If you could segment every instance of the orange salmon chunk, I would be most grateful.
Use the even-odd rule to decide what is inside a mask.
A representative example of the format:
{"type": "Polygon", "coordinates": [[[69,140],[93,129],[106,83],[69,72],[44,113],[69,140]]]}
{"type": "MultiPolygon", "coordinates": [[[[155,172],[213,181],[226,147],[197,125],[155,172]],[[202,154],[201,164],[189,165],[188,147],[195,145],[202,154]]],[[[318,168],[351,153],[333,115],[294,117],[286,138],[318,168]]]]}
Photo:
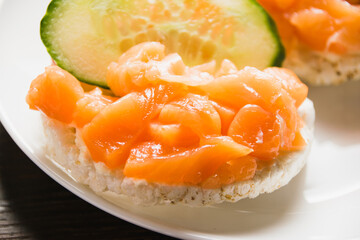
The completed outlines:
{"type": "Polygon", "coordinates": [[[255,149],[252,155],[264,160],[270,160],[277,156],[281,145],[282,125],[281,119],[277,115],[268,112],[256,105],[246,105],[238,112],[230,126],[227,134],[232,137],[237,142],[255,149]]]}
{"type": "Polygon", "coordinates": [[[124,169],[124,174],[129,177],[144,179],[150,182],[173,184],[197,185],[214,174],[220,166],[228,161],[242,157],[249,154],[252,150],[245,146],[236,143],[230,138],[224,137],[213,138],[205,139],[200,147],[191,149],[184,151],[172,151],[164,148],[161,144],[157,144],[153,142],[147,142],[139,145],[132,150],[124,169]]]}
{"type": "Polygon", "coordinates": [[[102,94],[102,92],[100,88],[96,88],[89,92],[90,93],[85,93],[84,97],[77,101],[76,105],[76,109],[74,115],[74,123],[75,123],[77,127],[81,128],[82,127],[88,123],[102,110],[107,106],[117,100],[118,98],[107,96],[102,94]]]}
{"type": "Polygon", "coordinates": [[[56,66],[50,66],[46,68],[45,73],[40,75],[32,82],[26,98],[26,100],[31,109],[39,110],[46,114],[48,117],[67,123],[72,123],[74,113],[76,110],[76,104],[79,99],[83,97],[84,92],[78,80],[69,73],[62,69],[56,66]]]}
{"type": "Polygon", "coordinates": [[[212,176],[207,179],[202,183],[202,187],[209,189],[213,189],[236,182],[249,180],[253,178],[257,169],[257,165],[256,158],[248,155],[243,157],[229,161],[220,166],[218,170],[212,176]]]}

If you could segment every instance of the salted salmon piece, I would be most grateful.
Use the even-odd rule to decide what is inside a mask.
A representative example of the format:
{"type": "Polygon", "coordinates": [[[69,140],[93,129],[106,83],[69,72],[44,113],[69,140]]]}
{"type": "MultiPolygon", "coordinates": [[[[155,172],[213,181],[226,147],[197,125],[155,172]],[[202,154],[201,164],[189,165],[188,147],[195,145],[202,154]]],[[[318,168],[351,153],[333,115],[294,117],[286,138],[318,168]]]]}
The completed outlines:
{"type": "MultiPolygon", "coordinates": [[[[146,73],[144,77],[154,84],[162,81],[170,83],[176,83],[183,84],[187,86],[196,86],[203,85],[208,82],[212,81],[214,77],[206,71],[202,71],[207,67],[205,65],[197,67],[190,68],[186,67],[180,55],[174,53],[168,55],[160,61],[152,61],[148,63],[148,67],[146,73]]],[[[211,68],[212,64],[209,62],[208,68],[211,68]]],[[[211,72],[211,69],[207,70],[211,72]]]]}
{"type": "Polygon", "coordinates": [[[258,95],[261,99],[262,102],[259,102],[260,105],[263,105],[263,107],[267,107],[273,104],[279,96],[282,88],[282,83],[278,78],[252,67],[246,67],[237,73],[243,83],[249,88],[255,90],[258,95]]]}
{"type": "Polygon", "coordinates": [[[294,140],[292,141],[291,146],[286,147],[288,148],[282,149],[285,151],[298,151],[303,149],[307,144],[307,143],[303,137],[300,131],[297,131],[295,134],[294,140]]]}
{"type": "Polygon", "coordinates": [[[358,52],[360,48],[359,44],[360,40],[360,34],[355,34],[360,32],[360,7],[358,7],[356,16],[352,17],[353,18],[348,17],[344,20],[342,21],[344,26],[342,29],[340,29],[330,37],[327,43],[327,45],[330,51],[341,54],[341,53],[352,52],[358,52]]]}
{"type": "Polygon", "coordinates": [[[308,91],[308,87],[304,84],[301,81],[296,75],[294,72],[288,69],[284,68],[271,67],[264,70],[264,72],[268,73],[277,78],[281,81],[282,87],[282,88],[286,90],[295,101],[295,106],[298,107],[304,102],[307,97],[308,91]]]}
{"type": "Polygon", "coordinates": [[[262,101],[260,96],[255,90],[248,87],[245,83],[241,81],[240,77],[234,74],[232,75],[227,75],[216,78],[216,79],[208,84],[199,87],[202,91],[208,95],[210,99],[215,101],[225,106],[229,106],[231,108],[238,109],[247,104],[248,103],[258,103],[262,101]],[[233,96],[230,98],[227,96],[233,96]]]}
{"type": "Polygon", "coordinates": [[[162,108],[158,119],[160,123],[167,124],[180,124],[184,126],[189,128],[199,136],[201,137],[211,135],[221,135],[221,120],[219,115],[209,100],[205,97],[194,94],[189,94],[184,97],[170,103],[166,105],[162,108]]]}
{"type": "Polygon", "coordinates": [[[78,80],[66,71],[55,65],[46,67],[45,72],[32,81],[30,88],[27,95],[26,100],[32,110],[39,110],[46,114],[49,117],[68,124],[72,122],[74,113],[76,109],[76,102],[84,96],[84,92],[78,80]]]}
{"type": "Polygon", "coordinates": [[[272,112],[276,112],[278,116],[282,117],[280,119],[283,124],[282,139],[281,147],[282,149],[283,150],[291,146],[292,142],[294,141],[295,135],[299,127],[299,118],[297,114],[297,109],[295,106],[295,100],[291,97],[289,93],[283,89],[282,88],[280,97],[276,99],[276,100],[273,105],[273,109],[272,112]]]}
{"type": "Polygon", "coordinates": [[[237,159],[231,160],[227,162],[221,166],[219,168],[214,175],[205,180],[201,185],[204,189],[214,189],[219,188],[223,186],[242,181],[250,180],[254,177],[257,167],[257,162],[255,157],[248,155],[237,159]]]}
{"type": "Polygon", "coordinates": [[[252,67],[247,67],[233,74],[225,75],[217,78],[213,81],[205,85],[198,87],[201,89],[212,99],[220,103],[238,110],[239,109],[247,104],[256,104],[262,106],[270,106],[276,99],[279,95],[282,87],[279,80],[271,75],[263,72],[252,67]]]}
{"type": "Polygon", "coordinates": [[[228,129],[236,114],[235,110],[231,108],[221,105],[214,101],[210,101],[218,113],[220,117],[221,121],[221,134],[223,135],[227,135],[228,129]]]}
{"type": "Polygon", "coordinates": [[[131,47],[130,49],[120,56],[117,62],[121,65],[126,63],[135,61],[148,62],[152,60],[158,60],[156,61],[162,60],[165,56],[165,45],[162,44],[158,42],[144,42],[131,47]]]}
{"type": "Polygon", "coordinates": [[[76,104],[76,108],[73,119],[74,122],[77,127],[81,128],[86,124],[90,122],[97,114],[107,106],[115,101],[119,98],[104,95],[102,94],[102,90],[100,88],[96,87],[96,88],[89,92],[84,94],[82,98],[78,100],[76,104]]]}
{"type": "Polygon", "coordinates": [[[281,137],[283,134],[283,125],[281,119],[275,114],[266,111],[259,106],[249,104],[239,110],[229,128],[228,133],[236,142],[243,144],[253,149],[254,149],[253,156],[263,160],[270,160],[276,157],[279,153],[281,145],[281,137]]]}
{"type": "Polygon", "coordinates": [[[161,108],[176,95],[176,91],[170,86],[165,86],[161,85],[155,88],[149,88],[142,92],[136,92],[126,95],[102,110],[95,117],[89,124],[85,125],[82,131],[82,137],[94,161],[105,163],[110,169],[122,167],[125,163],[133,144],[141,139],[150,121],[158,115],[161,108]]]}
{"type": "Polygon", "coordinates": [[[215,76],[218,77],[231,74],[236,74],[238,70],[234,63],[233,63],[229,60],[228,59],[224,59],[221,64],[220,68],[219,69],[216,73],[215,76]]]}
{"type": "Polygon", "coordinates": [[[140,91],[149,86],[145,77],[145,72],[147,67],[147,63],[152,60],[156,60],[158,61],[164,58],[165,54],[165,46],[160,43],[156,42],[145,42],[137,45],[131,48],[122,55],[120,57],[118,61],[110,64],[108,68],[106,79],[108,85],[115,95],[119,96],[123,96],[131,92],[136,91],[140,91]]]}
{"type": "Polygon", "coordinates": [[[155,61],[153,60],[149,62],[148,63],[147,71],[145,77],[150,81],[154,81],[158,80],[162,77],[171,76],[173,75],[178,76],[184,75],[187,68],[182,59],[180,55],[176,53],[173,53],[166,56],[161,60],[159,61],[155,61]]]}
{"type": "Polygon", "coordinates": [[[184,151],[175,151],[167,149],[162,145],[154,142],[146,142],[137,146],[136,148],[132,149],[124,169],[125,176],[140,179],[145,179],[149,182],[153,182],[166,184],[183,185],[196,185],[202,182],[206,179],[215,174],[218,168],[228,161],[248,155],[253,150],[235,142],[229,137],[222,136],[209,138],[203,140],[200,147],[184,151]]]}
{"type": "Polygon", "coordinates": [[[146,69],[146,63],[138,61],[134,61],[136,62],[131,62],[121,65],[113,61],[108,67],[107,76],[106,74],[107,83],[110,87],[113,93],[117,96],[124,96],[129,93],[136,91],[141,91],[150,86],[148,82],[144,77],[146,69]]]}
{"type": "Polygon", "coordinates": [[[149,133],[153,141],[158,142],[164,145],[169,146],[178,147],[176,148],[183,147],[191,147],[198,146],[200,139],[198,135],[196,134],[189,128],[180,124],[169,124],[151,123],[149,127],[149,133]]]}
{"type": "Polygon", "coordinates": [[[297,29],[299,38],[312,48],[312,49],[321,51],[325,49],[328,39],[334,31],[335,27],[335,19],[330,16],[329,13],[322,9],[310,7],[310,8],[299,11],[290,18],[290,21],[295,28],[297,29]]]}

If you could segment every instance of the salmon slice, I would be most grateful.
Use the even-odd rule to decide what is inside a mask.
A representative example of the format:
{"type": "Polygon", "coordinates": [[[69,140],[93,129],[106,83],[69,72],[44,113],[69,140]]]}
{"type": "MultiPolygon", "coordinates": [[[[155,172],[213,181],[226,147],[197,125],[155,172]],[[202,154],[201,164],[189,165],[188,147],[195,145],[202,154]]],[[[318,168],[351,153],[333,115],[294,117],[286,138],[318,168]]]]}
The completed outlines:
{"type": "Polygon", "coordinates": [[[230,61],[226,59],[224,59],[221,64],[220,69],[216,72],[215,76],[218,77],[231,74],[236,74],[238,71],[237,67],[230,61]]]}
{"type": "Polygon", "coordinates": [[[162,145],[154,142],[147,142],[139,145],[132,150],[124,169],[125,176],[140,179],[145,179],[150,182],[179,185],[196,185],[213,175],[223,164],[231,160],[240,158],[249,154],[253,150],[240,144],[235,143],[231,138],[223,136],[221,137],[213,137],[204,139],[201,143],[200,147],[180,152],[167,149],[162,145]]]}
{"type": "Polygon", "coordinates": [[[217,78],[213,81],[203,86],[199,86],[211,99],[237,110],[248,104],[256,104],[264,107],[272,105],[278,96],[279,96],[281,88],[281,82],[276,78],[271,75],[251,67],[247,67],[233,74],[225,75],[217,78]]]}
{"type": "Polygon", "coordinates": [[[264,72],[268,73],[275,77],[280,81],[281,81],[282,87],[282,88],[286,90],[295,101],[295,106],[298,107],[304,102],[307,97],[308,91],[308,87],[304,84],[301,81],[296,75],[295,73],[288,69],[282,68],[272,67],[264,70],[264,72]]]}
{"type": "Polygon", "coordinates": [[[46,68],[44,73],[40,75],[34,80],[32,82],[26,98],[26,100],[31,109],[39,110],[46,114],[49,117],[68,124],[72,122],[74,113],[76,110],[76,102],[84,96],[84,92],[78,80],[69,73],[59,67],[53,65],[46,68]]]}
{"type": "Polygon", "coordinates": [[[108,85],[115,95],[119,96],[123,96],[131,92],[145,90],[143,89],[150,86],[145,78],[145,72],[147,67],[146,63],[152,60],[160,60],[164,58],[165,54],[165,46],[157,42],[145,42],[134,46],[131,48],[122,55],[116,63],[114,62],[110,64],[108,70],[106,80],[108,85]]]}
{"type": "Polygon", "coordinates": [[[329,38],[333,33],[336,26],[335,19],[330,16],[329,13],[322,9],[312,7],[305,9],[299,11],[290,18],[290,23],[297,29],[298,36],[301,40],[313,49],[321,51],[325,49],[327,42],[329,38]]]}
{"type": "Polygon", "coordinates": [[[85,125],[82,131],[82,137],[94,161],[105,163],[111,169],[122,167],[125,163],[131,149],[135,143],[141,139],[150,121],[156,117],[164,104],[172,99],[176,95],[176,91],[170,86],[161,85],[156,88],[149,88],[142,92],[135,92],[127,95],[121,98],[112,104],[103,109],[89,124],[85,125]]]}
{"type": "Polygon", "coordinates": [[[277,113],[281,118],[284,122],[284,132],[281,146],[284,148],[285,147],[291,146],[291,144],[295,137],[295,134],[299,127],[300,120],[297,114],[297,109],[295,106],[295,102],[285,90],[282,90],[281,96],[277,100],[274,104],[274,109],[277,109],[277,113]]]}
{"type": "MultiPolygon", "coordinates": [[[[308,92],[308,87],[300,81],[298,77],[290,70],[281,68],[273,68],[275,67],[265,69],[265,72],[270,74],[277,78],[281,81],[282,87],[280,91],[280,95],[272,105],[273,109],[270,111],[277,113],[285,123],[283,131],[281,149],[287,151],[294,148],[296,134],[300,135],[296,138],[300,139],[302,135],[297,133],[302,125],[302,120],[298,116],[297,112],[297,108],[304,102],[307,96],[308,92]]],[[[300,144],[301,141],[297,141],[297,150],[306,145],[307,144],[300,144]]]]}
{"type": "Polygon", "coordinates": [[[201,185],[203,188],[210,189],[214,189],[237,182],[249,180],[253,178],[255,174],[257,167],[257,162],[255,157],[248,155],[237,159],[231,160],[227,162],[221,166],[219,168],[214,175],[205,180],[201,185]]]}
{"type": "Polygon", "coordinates": [[[191,129],[180,124],[169,124],[151,123],[149,129],[151,140],[158,142],[166,146],[172,147],[171,146],[179,148],[184,147],[194,147],[199,145],[200,139],[198,135],[194,133],[191,129]]]}
{"type": "Polygon", "coordinates": [[[252,155],[263,160],[270,160],[278,156],[281,145],[281,139],[283,128],[282,120],[275,114],[267,112],[259,106],[249,104],[240,109],[230,126],[227,134],[232,137],[237,142],[245,145],[255,150],[252,155]]]}
{"type": "Polygon", "coordinates": [[[212,135],[221,135],[221,120],[219,115],[209,100],[205,97],[193,94],[189,94],[184,97],[178,100],[172,102],[164,106],[161,111],[158,119],[160,123],[167,124],[181,124],[181,125],[189,128],[199,136],[202,137],[212,135]]]}
{"type": "Polygon", "coordinates": [[[139,61],[144,62],[148,62],[152,60],[158,60],[156,61],[162,60],[165,56],[165,45],[162,44],[158,42],[144,42],[131,47],[130,49],[120,56],[117,62],[121,65],[125,64],[129,62],[139,61]]]}
{"type": "Polygon", "coordinates": [[[291,146],[288,147],[282,150],[286,151],[298,151],[304,148],[307,144],[307,143],[303,137],[302,136],[300,131],[297,131],[295,134],[294,140],[292,142],[291,146]]]}
{"type": "Polygon", "coordinates": [[[330,51],[341,54],[343,53],[358,52],[360,48],[359,46],[360,38],[360,34],[355,34],[359,32],[360,32],[360,5],[359,7],[359,11],[357,15],[355,17],[344,20],[343,23],[345,27],[341,29],[332,35],[329,39],[327,45],[330,51]]]}
{"type": "Polygon", "coordinates": [[[214,77],[206,71],[211,71],[212,63],[208,63],[207,67],[205,64],[201,66],[190,68],[185,66],[180,55],[173,53],[175,54],[170,54],[160,61],[153,61],[149,62],[145,76],[148,80],[155,84],[162,81],[170,83],[178,83],[183,84],[187,86],[196,86],[203,85],[208,82],[212,81],[214,77]]]}
{"type": "Polygon", "coordinates": [[[113,62],[109,65],[106,78],[107,82],[111,89],[113,93],[117,96],[124,96],[129,93],[136,91],[141,91],[150,86],[148,82],[144,77],[146,69],[146,64],[138,61],[139,62],[130,62],[123,65],[113,62]]]}
{"type": "Polygon", "coordinates": [[[227,75],[216,78],[216,79],[208,84],[199,87],[210,99],[222,105],[227,106],[234,109],[238,109],[250,102],[253,103],[259,103],[262,101],[260,95],[253,89],[249,87],[244,83],[243,83],[238,75],[233,74],[231,75],[227,75]],[[232,95],[232,98],[227,97],[232,95]]]}
{"type": "Polygon", "coordinates": [[[214,101],[210,101],[218,113],[220,117],[221,121],[221,134],[223,135],[227,135],[228,129],[236,114],[235,110],[234,110],[231,108],[221,105],[214,101]]]}
{"type": "Polygon", "coordinates": [[[77,127],[81,128],[88,123],[101,111],[107,106],[112,103],[116,101],[118,98],[107,96],[102,94],[102,90],[100,88],[96,88],[91,91],[85,94],[82,98],[77,101],[76,105],[76,109],[74,114],[73,119],[74,122],[77,127]]]}

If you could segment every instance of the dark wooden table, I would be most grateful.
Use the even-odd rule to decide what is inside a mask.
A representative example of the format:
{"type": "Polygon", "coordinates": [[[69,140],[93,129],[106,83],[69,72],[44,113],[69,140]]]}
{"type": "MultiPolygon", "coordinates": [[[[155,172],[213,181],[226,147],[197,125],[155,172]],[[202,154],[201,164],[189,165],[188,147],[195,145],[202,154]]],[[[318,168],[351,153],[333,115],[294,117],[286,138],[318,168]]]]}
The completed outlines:
{"type": "Polygon", "coordinates": [[[64,188],[44,173],[22,152],[12,140],[0,123],[0,239],[82,239],[174,239],[169,237],[144,229],[112,216],[98,209],[79,198],[64,188]]]}

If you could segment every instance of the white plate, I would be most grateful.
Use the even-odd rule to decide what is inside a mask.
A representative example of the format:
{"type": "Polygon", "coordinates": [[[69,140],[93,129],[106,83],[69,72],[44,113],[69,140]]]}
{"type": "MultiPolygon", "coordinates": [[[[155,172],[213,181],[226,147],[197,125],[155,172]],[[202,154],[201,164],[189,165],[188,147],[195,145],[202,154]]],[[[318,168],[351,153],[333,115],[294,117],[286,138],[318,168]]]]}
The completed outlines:
{"type": "Polygon", "coordinates": [[[118,207],[92,193],[88,188],[74,182],[45,158],[42,149],[43,139],[38,112],[30,111],[25,103],[25,96],[31,80],[50,63],[50,59],[39,38],[39,23],[49,1],[39,0],[0,0],[0,115],[2,123],[21,149],[47,174],[75,194],[97,207],[118,217],[143,227],[169,235],[181,238],[192,239],[352,239],[360,238],[360,93],[360,82],[353,82],[336,87],[310,88],[310,96],[314,101],[317,112],[316,133],[316,140],[306,168],[287,186],[271,194],[264,195],[252,200],[243,200],[235,204],[223,204],[207,208],[191,208],[183,206],[155,207],[146,208],[133,206],[125,201],[118,207]]]}

